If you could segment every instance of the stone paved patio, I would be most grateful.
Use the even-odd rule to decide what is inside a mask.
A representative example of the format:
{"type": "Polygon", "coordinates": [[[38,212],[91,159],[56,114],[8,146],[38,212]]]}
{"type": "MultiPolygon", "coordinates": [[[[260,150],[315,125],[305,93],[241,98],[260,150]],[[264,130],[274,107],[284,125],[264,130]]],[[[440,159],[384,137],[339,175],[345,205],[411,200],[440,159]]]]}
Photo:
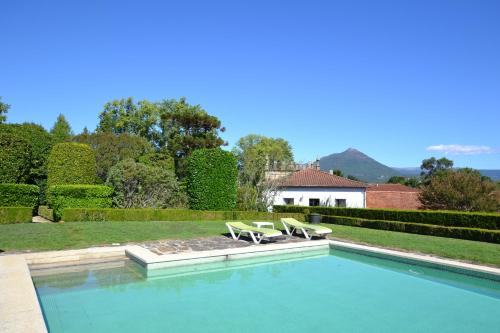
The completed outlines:
{"type": "MultiPolygon", "coordinates": [[[[218,236],[216,237],[201,238],[181,240],[165,240],[151,241],[137,244],[159,255],[166,254],[170,254],[199,251],[246,247],[253,245],[252,241],[247,239],[241,239],[237,241],[228,236],[218,236]]],[[[273,243],[288,243],[305,241],[305,238],[284,236],[273,243]]],[[[269,244],[270,242],[263,241],[261,244],[269,244]]]]}

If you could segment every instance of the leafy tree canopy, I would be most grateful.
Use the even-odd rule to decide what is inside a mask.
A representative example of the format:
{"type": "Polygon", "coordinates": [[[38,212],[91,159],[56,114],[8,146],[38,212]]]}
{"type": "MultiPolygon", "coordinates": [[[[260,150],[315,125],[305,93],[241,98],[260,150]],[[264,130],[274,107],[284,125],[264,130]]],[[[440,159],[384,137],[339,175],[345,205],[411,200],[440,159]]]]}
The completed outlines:
{"type": "Polygon", "coordinates": [[[5,122],[6,120],[6,114],[10,108],[10,105],[2,102],[1,100],[2,98],[0,95],[0,124],[5,122]]]}
{"type": "Polygon", "coordinates": [[[95,133],[88,133],[88,131],[74,137],[72,141],[88,144],[94,152],[96,157],[97,173],[102,182],[106,181],[110,169],[121,160],[129,159],[137,160],[140,156],[154,152],[153,146],[144,138],[138,136],[125,133],[119,134],[115,134],[107,132],[95,133]]]}
{"type": "Polygon", "coordinates": [[[331,170],[331,174],[342,177],[344,176],[341,170],[339,169],[334,169],[336,170],[331,170]]]}
{"type": "Polygon", "coordinates": [[[177,174],[182,178],[186,173],[186,157],[190,156],[194,150],[205,148],[207,149],[219,147],[226,144],[219,136],[219,132],[224,132],[225,128],[221,124],[220,120],[216,117],[208,114],[200,105],[189,105],[184,97],[178,101],[172,100],[165,100],[159,103],[161,113],[162,127],[167,149],[173,157],[175,161],[177,174]]]}
{"type": "Polygon", "coordinates": [[[413,177],[393,176],[386,182],[389,184],[401,184],[407,186],[413,187],[415,188],[419,186],[421,182],[419,178],[413,177]]]}
{"type": "Polygon", "coordinates": [[[65,142],[70,141],[73,136],[73,133],[71,127],[69,123],[64,116],[65,115],[60,114],[57,118],[57,119],[52,128],[50,132],[52,135],[55,143],[65,142]]]}
{"type": "Polygon", "coordinates": [[[500,203],[495,193],[496,185],[490,180],[483,178],[479,172],[472,169],[466,168],[464,169],[455,170],[447,169],[435,174],[429,181],[428,184],[424,185],[420,194],[420,198],[423,208],[430,209],[473,211],[497,211],[500,207],[500,203]]]}
{"type": "Polygon", "coordinates": [[[428,179],[434,175],[442,171],[452,169],[453,167],[453,161],[443,157],[444,158],[436,159],[435,157],[431,157],[431,158],[423,160],[420,168],[422,169],[421,176],[422,176],[426,179],[428,179]]]}

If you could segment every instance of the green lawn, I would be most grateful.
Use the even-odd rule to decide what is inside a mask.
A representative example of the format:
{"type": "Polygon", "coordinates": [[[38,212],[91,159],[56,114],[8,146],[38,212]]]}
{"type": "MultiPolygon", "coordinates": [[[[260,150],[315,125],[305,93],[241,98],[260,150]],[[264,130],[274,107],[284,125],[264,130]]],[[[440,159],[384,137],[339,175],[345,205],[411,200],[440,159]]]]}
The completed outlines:
{"type": "MultiPolygon", "coordinates": [[[[146,240],[167,239],[180,239],[221,235],[228,232],[223,222],[213,222],[199,221],[195,222],[77,222],[58,224],[35,224],[31,223],[19,224],[0,225],[0,251],[53,250],[88,247],[95,245],[108,245],[113,243],[137,242],[146,240]]],[[[491,265],[500,266],[500,245],[480,242],[403,233],[336,225],[324,225],[333,229],[333,238],[384,247],[429,254],[491,265]]]]}

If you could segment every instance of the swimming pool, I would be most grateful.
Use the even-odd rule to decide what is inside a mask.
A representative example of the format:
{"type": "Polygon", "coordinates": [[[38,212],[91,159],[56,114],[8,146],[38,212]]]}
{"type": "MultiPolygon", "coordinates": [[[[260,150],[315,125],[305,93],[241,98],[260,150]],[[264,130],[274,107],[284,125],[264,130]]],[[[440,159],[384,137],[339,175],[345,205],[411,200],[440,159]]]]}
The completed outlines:
{"type": "Polygon", "coordinates": [[[500,326],[500,282],[332,249],[324,251],[310,251],[306,253],[251,259],[246,259],[185,267],[154,270],[148,274],[140,265],[128,260],[98,267],[77,268],[73,271],[36,275],[33,278],[49,332],[296,332],[496,332],[500,326]]]}

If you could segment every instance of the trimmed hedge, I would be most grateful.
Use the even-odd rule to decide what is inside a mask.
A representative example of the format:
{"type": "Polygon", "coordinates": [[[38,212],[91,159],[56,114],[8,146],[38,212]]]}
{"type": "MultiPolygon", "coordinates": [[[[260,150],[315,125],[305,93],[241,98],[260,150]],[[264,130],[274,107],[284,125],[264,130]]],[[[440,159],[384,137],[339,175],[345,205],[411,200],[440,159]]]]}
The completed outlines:
{"type": "Polygon", "coordinates": [[[475,213],[451,211],[439,211],[407,210],[376,209],[356,208],[315,207],[303,206],[292,206],[274,206],[273,211],[278,212],[303,212],[307,209],[311,213],[318,213],[323,215],[353,217],[375,220],[382,220],[429,224],[435,225],[487,229],[491,229],[500,230],[500,213],[475,213]]]}
{"type": "Polygon", "coordinates": [[[97,177],[96,159],[93,151],[89,145],[70,142],[55,144],[50,153],[48,161],[48,176],[47,183],[49,186],[54,185],[77,184],[95,184],[97,177]]]}
{"type": "Polygon", "coordinates": [[[113,189],[107,186],[97,185],[56,185],[48,187],[47,200],[50,206],[54,211],[54,217],[56,221],[60,219],[65,208],[108,208],[112,206],[112,199],[113,189]]]}
{"type": "Polygon", "coordinates": [[[39,206],[38,211],[38,215],[48,220],[53,221],[54,221],[54,210],[49,208],[48,206],[39,206]]]}
{"type": "Polygon", "coordinates": [[[230,211],[235,209],[237,196],[237,161],[235,156],[231,153],[218,148],[213,149],[196,149],[188,159],[187,174],[187,191],[189,199],[189,205],[191,209],[202,210],[213,210],[230,211]]]}
{"type": "Polygon", "coordinates": [[[35,185],[21,184],[0,184],[0,207],[29,207],[33,208],[37,206],[38,202],[38,198],[40,191],[39,187],[35,185]]]}
{"type": "Polygon", "coordinates": [[[2,130],[0,133],[0,183],[23,183],[28,181],[29,177],[31,162],[31,153],[32,149],[29,141],[19,134],[6,132],[2,130]]]}
{"type": "Polygon", "coordinates": [[[322,215],[322,223],[328,223],[367,228],[384,230],[417,234],[428,235],[442,237],[454,238],[495,243],[500,243],[500,230],[490,230],[475,228],[465,228],[433,225],[418,223],[412,223],[381,220],[372,220],[348,217],[328,216],[322,215]]]}
{"type": "Polygon", "coordinates": [[[204,211],[181,209],[114,209],[93,209],[67,208],[63,210],[62,218],[65,222],[80,221],[182,221],[205,220],[209,221],[240,220],[259,220],[278,221],[283,217],[293,217],[304,222],[304,214],[286,213],[252,212],[228,211],[204,211]]]}
{"type": "Polygon", "coordinates": [[[0,224],[26,223],[32,222],[32,207],[0,207],[0,224]]]}

